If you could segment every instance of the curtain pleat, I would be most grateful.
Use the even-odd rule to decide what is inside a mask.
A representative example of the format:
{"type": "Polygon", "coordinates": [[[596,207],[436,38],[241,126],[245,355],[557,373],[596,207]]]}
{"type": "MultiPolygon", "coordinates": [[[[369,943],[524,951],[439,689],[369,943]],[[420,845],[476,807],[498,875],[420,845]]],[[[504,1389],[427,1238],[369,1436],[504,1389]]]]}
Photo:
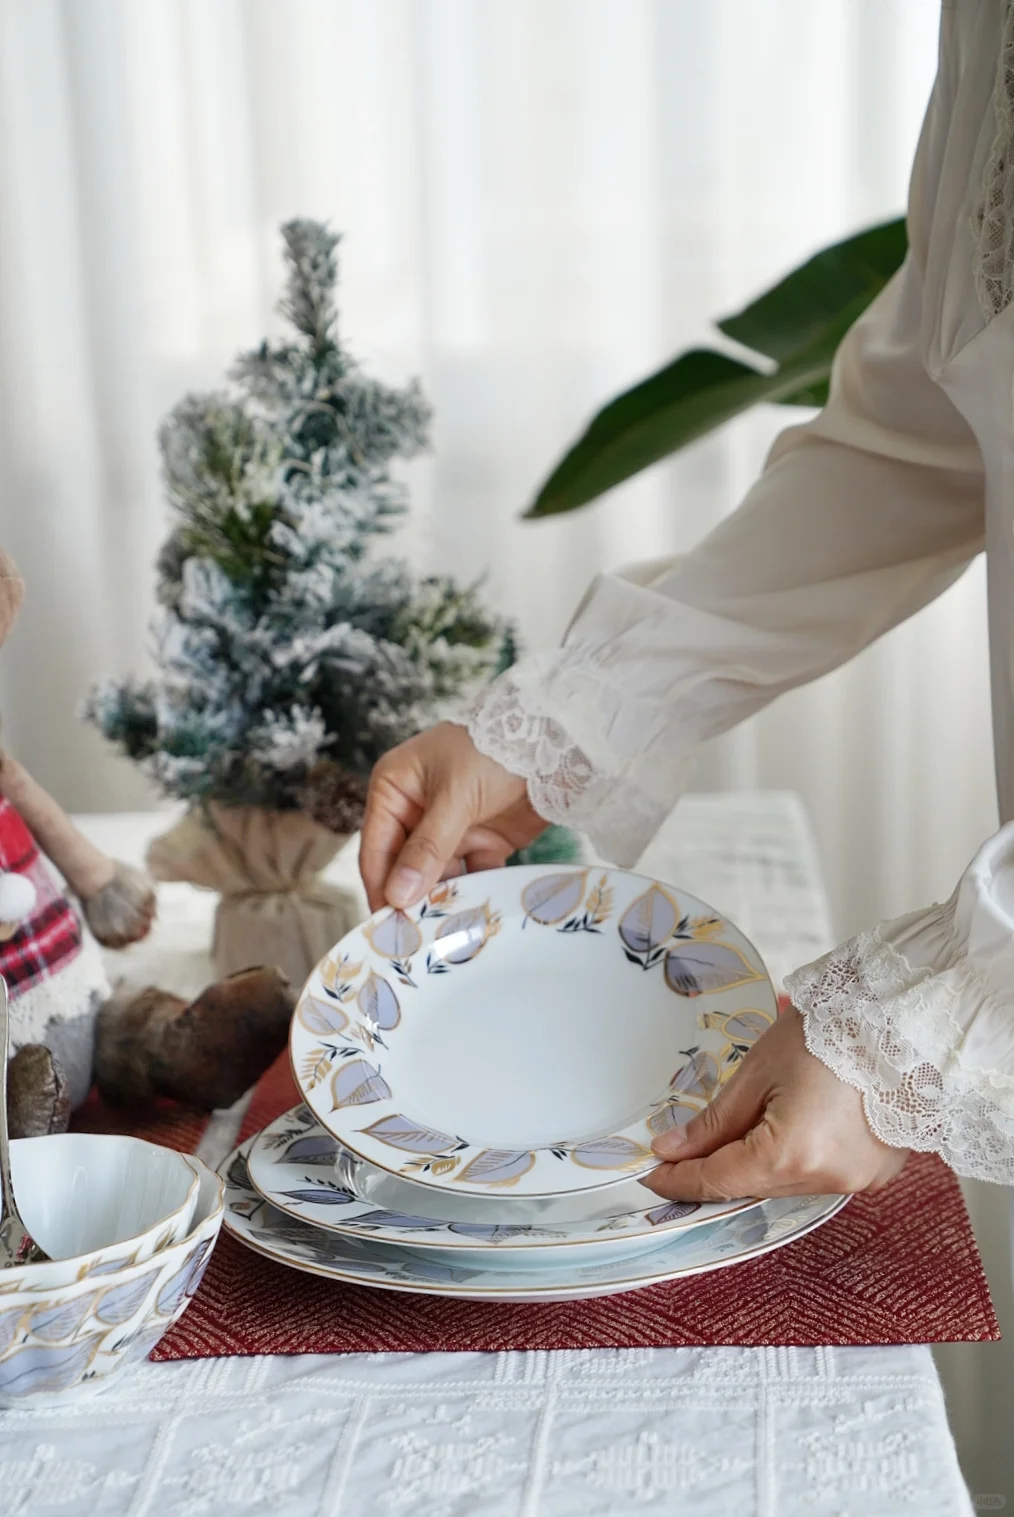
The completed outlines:
{"type": "MultiPolygon", "coordinates": [[[[456,0],[0,0],[0,530],[29,582],[24,620],[0,658],[0,713],[5,741],[73,809],[149,804],[145,785],[76,720],[76,706],[92,677],[146,666],[154,552],[166,528],[154,438],[159,418],[186,389],[217,384],[233,352],[278,326],[279,221],[296,213],[327,218],[342,231],[342,325],[365,363],[391,379],[419,372],[436,409],[432,453],[409,471],[414,507],[399,546],[421,569],[487,576],[488,593],[534,644],[555,640],[588,579],[603,566],[686,549],[737,503],[786,414],[751,415],[589,508],[559,520],[522,524],[518,514],[560,452],[603,399],[709,332],[709,325],[823,243],[899,210],[935,58],[935,6],[916,0],[456,0]]],[[[948,889],[993,820],[982,578],[976,570],[938,605],[845,671],[790,697],[701,756],[698,785],[794,786],[814,816],[843,933],[948,889]]]]}

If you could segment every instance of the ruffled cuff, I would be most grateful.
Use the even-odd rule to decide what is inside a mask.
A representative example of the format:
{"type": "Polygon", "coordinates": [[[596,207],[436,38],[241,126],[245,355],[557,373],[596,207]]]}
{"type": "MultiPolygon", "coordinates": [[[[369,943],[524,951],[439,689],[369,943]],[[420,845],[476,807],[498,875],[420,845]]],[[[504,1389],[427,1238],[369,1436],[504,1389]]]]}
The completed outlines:
{"type": "Polygon", "coordinates": [[[803,1016],[807,1047],[840,1078],[861,1091],[870,1130],[887,1145],[937,1152],[961,1175],[1007,1184],[1014,1184],[1014,1011],[1011,1006],[1013,982],[1007,980],[1011,931],[997,935],[997,902],[990,898],[989,883],[974,864],[948,904],[889,922],[846,943],[788,977],[785,989],[803,1016]]]}
{"type": "Polygon", "coordinates": [[[663,742],[659,709],[609,680],[597,666],[566,646],[550,654],[529,658],[511,667],[481,692],[461,719],[479,751],[526,780],[532,807],[545,819],[585,833],[601,856],[626,868],[634,863],[670,812],[686,782],[690,753],[663,742]]]}

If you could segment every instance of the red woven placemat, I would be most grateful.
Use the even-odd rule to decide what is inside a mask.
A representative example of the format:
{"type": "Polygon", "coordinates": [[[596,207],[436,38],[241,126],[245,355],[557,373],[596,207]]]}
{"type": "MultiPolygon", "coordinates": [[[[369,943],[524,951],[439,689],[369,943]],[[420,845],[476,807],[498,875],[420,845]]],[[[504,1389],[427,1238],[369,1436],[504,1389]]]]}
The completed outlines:
{"type": "MultiPolygon", "coordinates": [[[[224,1234],[190,1309],[151,1354],[157,1360],[268,1353],[333,1353],[383,1351],[472,1351],[651,1346],[872,1344],[996,1339],[1000,1332],[957,1180],[935,1156],[914,1155],[897,1181],[876,1196],[858,1197],[816,1233],[763,1258],[704,1275],[596,1301],[524,1304],[468,1301],[376,1291],[301,1274],[255,1255],[224,1234]]],[[[260,1080],[241,1131],[247,1137],[297,1100],[285,1055],[260,1080]]],[[[134,1131],[154,1140],[190,1147],[199,1140],[203,1119],[179,1117],[168,1110],[134,1131]]],[[[96,1104],[78,1113],[78,1127],[108,1126],[108,1116],[96,1104]]]]}

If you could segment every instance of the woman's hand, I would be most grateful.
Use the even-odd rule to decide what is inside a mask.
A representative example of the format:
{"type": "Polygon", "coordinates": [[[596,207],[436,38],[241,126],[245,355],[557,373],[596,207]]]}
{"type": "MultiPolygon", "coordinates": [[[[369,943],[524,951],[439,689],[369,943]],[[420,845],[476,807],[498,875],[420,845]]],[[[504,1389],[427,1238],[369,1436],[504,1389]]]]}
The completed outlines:
{"type": "Polygon", "coordinates": [[[465,728],[445,722],[412,738],[384,756],[373,770],[362,831],[360,870],[372,911],[386,903],[407,909],[446,875],[502,866],[510,854],[531,842],[547,825],[529,804],[525,781],[478,752],[465,728]]]}
{"type": "Polygon", "coordinates": [[[800,1012],[791,1007],[757,1041],[736,1073],[711,1104],[680,1130],[665,1133],[652,1146],[663,1164],[641,1183],[666,1199],[711,1201],[750,1197],[845,1193],[879,1189],[901,1171],[909,1151],[887,1146],[874,1136],[866,1120],[860,1092],[842,1081],[806,1049],[800,1012]]]}

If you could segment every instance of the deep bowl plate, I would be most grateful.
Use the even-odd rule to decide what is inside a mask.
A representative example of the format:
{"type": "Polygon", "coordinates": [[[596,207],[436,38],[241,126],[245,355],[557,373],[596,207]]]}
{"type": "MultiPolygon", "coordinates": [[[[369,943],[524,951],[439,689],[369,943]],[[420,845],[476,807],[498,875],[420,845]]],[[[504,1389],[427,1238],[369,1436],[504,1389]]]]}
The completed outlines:
{"type": "Polygon", "coordinates": [[[527,1301],[582,1299],[610,1295],[705,1272],[759,1256],[805,1235],[834,1215],[848,1199],[840,1196],[812,1196],[763,1201],[752,1209],[678,1236],[666,1245],[634,1257],[548,1265],[536,1255],[527,1267],[500,1268],[469,1256],[423,1253],[323,1230],[275,1210],[251,1186],[247,1165],[250,1139],[223,1162],[220,1172],[226,1180],[225,1228],[252,1250],[295,1269],[338,1281],[389,1290],[475,1299],[527,1301]]]}
{"type": "Polygon", "coordinates": [[[507,1267],[516,1257],[548,1263],[568,1260],[627,1256],[662,1245],[675,1234],[759,1205],[750,1200],[703,1204],[667,1202],[651,1195],[634,1179],[605,1193],[583,1193],[585,1213],[581,1218],[555,1219],[551,1203],[530,1203],[545,1210],[531,1221],[514,1214],[527,1208],[525,1202],[496,1197],[484,1204],[499,1207],[499,1216],[490,1222],[469,1219],[462,1202],[477,1204],[471,1197],[452,1198],[441,1192],[424,1192],[430,1199],[430,1211],[419,1214],[407,1208],[396,1193],[407,1184],[383,1172],[375,1172],[393,1192],[394,1208],[360,1199],[341,1175],[365,1163],[352,1156],[351,1164],[336,1170],[336,1159],[344,1155],[335,1137],[324,1131],[304,1105],[283,1114],[254,1137],[248,1153],[249,1178],[254,1188],[278,1211],[323,1229],[418,1249],[465,1254],[507,1267]],[[443,1207],[466,1212],[457,1218],[431,1215],[443,1207]]]}
{"type": "Polygon", "coordinates": [[[354,930],[316,967],[302,993],[291,1027],[290,1052],[296,1083],[313,1114],[345,1147],[378,1167],[441,1190],[477,1195],[558,1196],[615,1184],[655,1168],[651,1139],[703,1109],[776,1015],[775,992],[757,951],[727,920],[685,891],[625,871],[599,868],[552,869],[536,866],[490,871],[441,884],[411,912],[385,909],[354,930]]]}

